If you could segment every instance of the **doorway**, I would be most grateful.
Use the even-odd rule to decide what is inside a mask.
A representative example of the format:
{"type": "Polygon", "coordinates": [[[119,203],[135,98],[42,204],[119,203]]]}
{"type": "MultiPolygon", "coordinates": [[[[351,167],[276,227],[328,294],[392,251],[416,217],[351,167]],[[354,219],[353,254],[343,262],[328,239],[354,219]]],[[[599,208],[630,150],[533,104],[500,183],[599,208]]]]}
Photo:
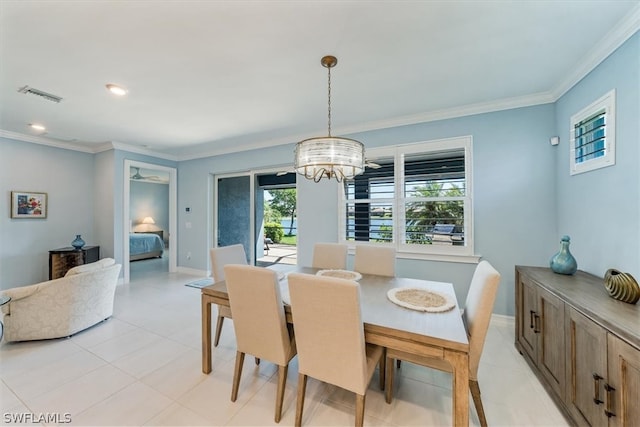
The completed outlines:
{"type": "Polygon", "coordinates": [[[129,160],[125,160],[124,165],[123,245],[123,261],[124,283],[129,283],[133,267],[140,274],[163,271],[175,272],[177,268],[176,238],[175,231],[177,227],[176,211],[177,201],[177,173],[175,168],[129,160]],[[141,241],[137,238],[153,237],[157,241],[141,241]],[[144,250],[141,255],[137,250],[140,246],[148,247],[149,251],[144,250]]]}
{"type": "Polygon", "coordinates": [[[214,189],[215,193],[213,247],[224,246],[241,243],[244,247],[250,264],[262,266],[293,265],[297,264],[297,232],[295,214],[295,183],[296,177],[294,173],[283,173],[276,171],[252,171],[239,174],[218,175],[214,177],[214,189]],[[294,194],[292,204],[289,196],[289,213],[274,217],[271,207],[275,192],[288,190],[294,194]],[[282,232],[276,236],[272,235],[272,227],[279,227],[282,232]],[[288,215],[292,211],[293,215],[288,215]]]}

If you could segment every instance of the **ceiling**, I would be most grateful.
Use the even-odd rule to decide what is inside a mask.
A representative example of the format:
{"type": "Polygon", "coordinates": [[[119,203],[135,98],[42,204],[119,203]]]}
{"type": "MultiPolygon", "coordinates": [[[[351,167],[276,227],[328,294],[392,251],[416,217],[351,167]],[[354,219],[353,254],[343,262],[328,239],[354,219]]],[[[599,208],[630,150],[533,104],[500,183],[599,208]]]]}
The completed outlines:
{"type": "Polygon", "coordinates": [[[640,28],[640,0],[470,1],[189,1],[116,1],[0,0],[0,136],[87,151],[98,151],[107,144],[152,153],[177,160],[293,142],[327,133],[327,70],[320,65],[322,55],[336,55],[339,63],[332,71],[332,134],[337,135],[554,101],[640,28]],[[59,104],[18,90],[26,85],[63,98],[59,104]],[[117,98],[105,89],[107,83],[123,84],[129,91],[127,97],[117,98]],[[29,129],[31,122],[45,125],[45,132],[29,129]]]}

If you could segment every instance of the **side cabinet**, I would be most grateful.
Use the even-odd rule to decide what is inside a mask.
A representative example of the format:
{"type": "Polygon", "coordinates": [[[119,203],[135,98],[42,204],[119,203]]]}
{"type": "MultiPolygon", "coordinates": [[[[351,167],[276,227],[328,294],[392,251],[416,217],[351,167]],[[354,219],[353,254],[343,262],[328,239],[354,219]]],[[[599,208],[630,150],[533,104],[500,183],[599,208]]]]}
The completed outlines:
{"type": "Polygon", "coordinates": [[[616,427],[639,425],[640,412],[640,305],[633,305],[611,299],[604,288],[603,279],[580,271],[570,276],[555,274],[549,268],[516,266],[516,293],[516,346],[564,414],[574,425],[616,427]]]}
{"type": "Polygon", "coordinates": [[[522,308],[523,316],[518,317],[518,340],[520,344],[520,351],[526,353],[531,362],[538,367],[540,373],[546,380],[546,385],[550,387],[558,398],[563,398],[565,393],[565,355],[564,318],[565,314],[564,303],[560,299],[536,285],[527,278],[522,276],[516,281],[518,300],[522,308]]]}
{"type": "Polygon", "coordinates": [[[568,348],[566,357],[568,392],[566,397],[566,401],[572,416],[580,425],[601,426],[607,425],[607,418],[604,412],[604,386],[607,376],[607,332],[571,307],[567,307],[567,316],[568,348]]]}
{"type": "Polygon", "coordinates": [[[605,409],[609,418],[611,426],[619,427],[637,425],[640,421],[640,351],[613,335],[608,334],[608,382],[605,386],[605,409]]]}

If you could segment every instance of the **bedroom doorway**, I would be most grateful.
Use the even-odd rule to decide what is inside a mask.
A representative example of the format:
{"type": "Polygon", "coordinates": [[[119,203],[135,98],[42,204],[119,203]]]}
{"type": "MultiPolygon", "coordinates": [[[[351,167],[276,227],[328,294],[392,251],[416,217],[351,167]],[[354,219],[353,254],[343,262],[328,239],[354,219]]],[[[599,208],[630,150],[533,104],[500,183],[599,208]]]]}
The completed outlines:
{"type": "Polygon", "coordinates": [[[140,162],[125,160],[124,171],[124,183],[123,248],[123,261],[124,283],[128,283],[132,275],[144,275],[155,272],[175,272],[177,268],[176,243],[175,232],[177,228],[176,211],[177,196],[176,169],[158,165],[140,162]]]}

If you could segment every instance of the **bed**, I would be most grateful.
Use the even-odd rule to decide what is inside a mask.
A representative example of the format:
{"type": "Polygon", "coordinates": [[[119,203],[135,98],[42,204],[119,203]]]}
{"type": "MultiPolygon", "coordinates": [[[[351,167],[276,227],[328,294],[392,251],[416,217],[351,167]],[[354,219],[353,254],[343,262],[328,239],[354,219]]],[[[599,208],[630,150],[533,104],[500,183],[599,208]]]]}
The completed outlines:
{"type": "Polygon", "coordinates": [[[142,260],[152,258],[162,257],[164,250],[164,241],[159,235],[150,233],[130,233],[129,237],[130,243],[130,261],[142,260]]]}

